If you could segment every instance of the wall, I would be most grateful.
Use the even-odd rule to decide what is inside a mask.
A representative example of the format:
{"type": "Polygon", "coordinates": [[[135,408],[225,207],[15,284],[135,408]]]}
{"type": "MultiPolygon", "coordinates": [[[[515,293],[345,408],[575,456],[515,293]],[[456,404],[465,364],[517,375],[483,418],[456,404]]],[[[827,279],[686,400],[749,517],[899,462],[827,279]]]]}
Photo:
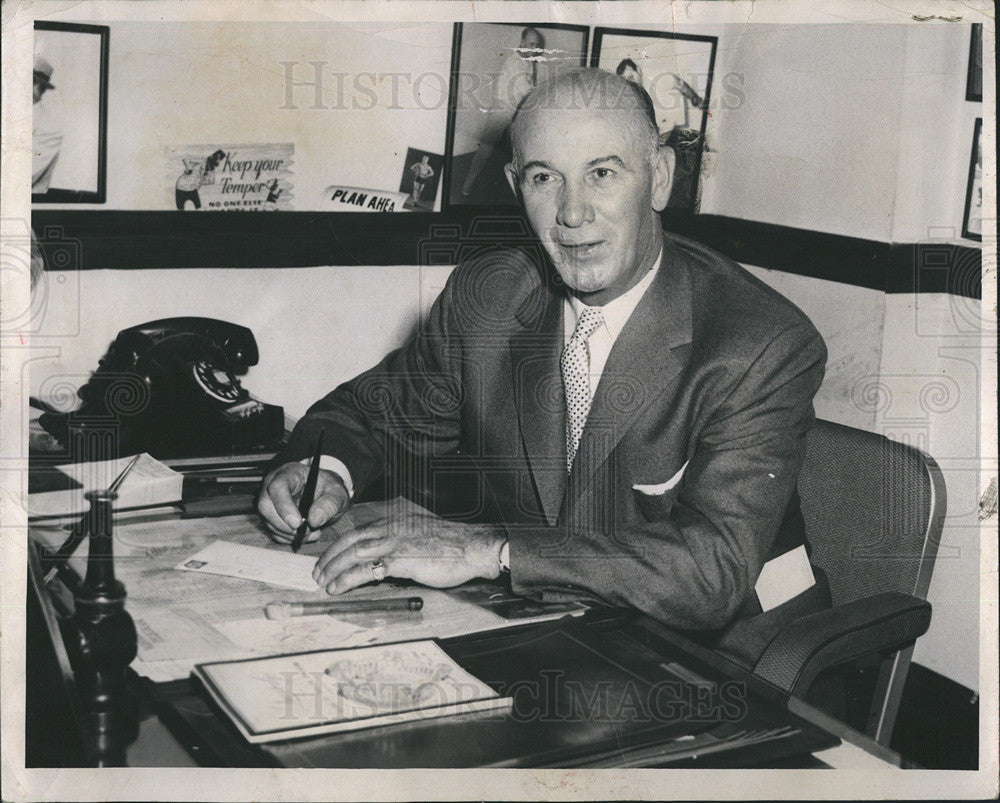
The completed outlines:
{"type": "MultiPolygon", "coordinates": [[[[891,236],[894,242],[916,242],[960,239],[975,117],[983,117],[983,103],[965,101],[966,85],[965,63],[952,54],[968,54],[970,26],[962,25],[942,29],[911,26],[908,30],[905,58],[905,75],[898,129],[900,146],[896,169],[896,189],[891,236]]],[[[985,64],[994,62],[989,53],[985,53],[985,64]]],[[[983,147],[987,158],[994,149],[983,147]]],[[[984,133],[988,143],[995,134],[984,133]]]]}
{"type": "MultiPolygon", "coordinates": [[[[388,351],[404,342],[443,287],[452,266],[429,266],[330,267],[217,271],[208,269],[121,271],[96,270],[73,274],[46,273],[35,292],[43,301],[35,322],[28,386],[32,395],[66,404],[66,390],[83,384],[119,330],[150,320],[181,315],[204,315],[250,326],[258,340],[262,359],[244,378],[245,385],[266,401],[282,405],[291,416],[300,417],[310,403],[336,385],[375,364],[388,351]]],[[[871,430],[876,424],[876,404],[863,404],[859,396],[860,378],[879,377],[885,295],[879,292],[753,267],[751,271],[805,310],[825,338],[830,353],[826,380],[816,400],[818,416],[871,430]],[[834,308],[827,301],[834,292],[842,302],[834,308]]]]}
{"type": "MultiPolygon", "coordinates": [[[[997,448],[995,434],[983,429],[983,417],[995,417],[996,359],[996,313],[978,301],[941,294],[891,295],[886,298],[886,335],[883,342],[881,369],[876,383],[870,382],[878,409],[875,429],[894,439],[918,446],[933,456],[941,468],[947,487],[947,516],[929,594],[935,612],[931,630],[917,645],[915,659],[976,689],[976,649],[979,625],[980,538],[988,532],[989,522],[980,522],[979,501],[991,478],[996,478],[997,448]],[[979,341],[981,332],[993,330],[993,342],[984,352],[979,341]]],[[[990,517],[996,534],[996,512],[990,517]]]]}
{"type": "MultiPolygon", "coordinates": [[[[968,25],[669,25],[668,31],[719,37],[707,137],[713,152],[706,159],[701,211],[883,241],[925,238],[928,221],[960,227],[971,130],[964,88],[968,25]]],[[[393,25],[285,23],[281,28],[250,23],[161,23],[112,22],[109,42],[108,209],[172,209],[174,180],[165,149],[196,144],[295,143],[295,209],[316,209],[321,190],[333,183],[397,190],[408,146],[443,154],[452,24],[393,25]]]]}
{"type": "Polygon", "coordinates": [[[889,239],[895,192],[895,172],[899,109],[903,83],[903,58],[908,28],[904,26],[806,26],[758,26],[752,35],[733,37],[728,47],[721,48],[716,74],[740,85],[745,99],[734,108],[721,109],[715,131],[713,170],[705,185],[702,211],[883,241],[889,239]]]}
{"type": "Polygon", "coordinates": [[[81,385],[119,330],[150,320],[181,315],[200,315],[232,321],[250,327],[258,341],[262,360],[244,377],[244,385],[264,401],[283,405],[290,416],[301,417],[309,404],[341,382],[374,365],[388,351],[398,346],[415,328],[420,310],[428,309],[450,271],[450,267],[330,267],[225,271],[201,270],[88,271],[75,276],[81,281],[67,293],[47,275],[49,296],[39,334],[31,342],[35,359],[30,368],[30,392],[43,398],[64,397],[66,387],[81,385]],[[79,336],[43,336],[49,333],[70,333],[77,329],[79,336]]]}
{"type": "Polygon", "coordinates": [[[324,188],[332,183],[398,191],[408,146],[443,155],[452,24],[423,25],[307,24],[287,23],[279,27],[248,23],[165,23],[112,22],[109,38],[108,191],[106,209],[173,209],[174,181],[166,155],[167,147],[291,142],[295,144],[294,185],[295,209],[315,209],[324,188]],[[290,88],[285,75],[302,84],[290,88]]]}

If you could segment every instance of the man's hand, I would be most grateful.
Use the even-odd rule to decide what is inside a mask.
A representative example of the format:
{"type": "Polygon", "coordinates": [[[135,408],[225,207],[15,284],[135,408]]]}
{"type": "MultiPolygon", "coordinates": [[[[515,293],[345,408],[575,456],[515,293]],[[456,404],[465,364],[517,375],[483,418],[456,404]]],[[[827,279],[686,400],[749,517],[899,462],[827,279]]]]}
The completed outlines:
{"type": "Polygon", "coordinates": [[[488,525],[475,525],[450,522],[429,514],[409,514],[379,519],[342,535],[319,559],[313,571],[313,578],[333,596],[373,581],[372,562],[378,560],[384,565],[387,576],[410,579],[430,587],[451,587],[475,578],[493,579],[499,575],[499,553],[506,536],[501,528],[488,525]]]}
{"type": "MultiPolygon", "coordinates": [[[[310,467],[294,461],[283,465],[268,474],[263,480],[257,507],[260,514],[268,525],[277,540],[289,542],[302,521],[297,502],[305,483],[310,467]]],[[[311,531],[305,540],[314,542],[319,536],[318,530],[326,524],[336,519],[347,507],[350,501],[349,493],[339,475],[324,469],[319,469],[315,497],[307,517],[311,531]]]]}

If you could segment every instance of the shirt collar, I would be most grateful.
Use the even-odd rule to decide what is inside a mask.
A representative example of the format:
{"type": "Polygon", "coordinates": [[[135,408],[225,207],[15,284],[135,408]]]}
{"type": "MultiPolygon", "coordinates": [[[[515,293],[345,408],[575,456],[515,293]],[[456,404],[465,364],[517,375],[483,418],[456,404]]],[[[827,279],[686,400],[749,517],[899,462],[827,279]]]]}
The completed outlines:
{"type": "MultiPolygon", "coordinates": [[[[600,309],[603,315],[604,324],[612,340],[615,340],[625,325],[640,300],[654,279],[660,267],[663,253],[662,247],[653,265],[636,285],[625,293],[602,306],[592,308],[600,309]]],[[[575,296],[569,295],[568,300],[573,316],[567,316],[567,332],[571,334],[582,311],[587,306],[575,296]]]]}

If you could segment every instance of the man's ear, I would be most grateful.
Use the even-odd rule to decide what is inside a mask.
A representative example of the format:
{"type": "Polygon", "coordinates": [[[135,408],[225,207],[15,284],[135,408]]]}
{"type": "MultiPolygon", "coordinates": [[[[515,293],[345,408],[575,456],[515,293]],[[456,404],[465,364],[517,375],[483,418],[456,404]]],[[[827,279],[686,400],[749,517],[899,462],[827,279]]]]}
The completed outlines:
{"type": "Polygon", "coordinates": [[[504,165],[504,169],[507,180],[516,198],[520,199],[519,182],[519,177],[513,162],[504,165]]]}
{"type": "Polygon", "coordinates": [[[652,207],[654,211],[661,212],[666,206],[669,199],[674,173],[675,154],[673,149],[668,146],[660,146],[654,159],[653,164],[652,199],[652,207]]]}

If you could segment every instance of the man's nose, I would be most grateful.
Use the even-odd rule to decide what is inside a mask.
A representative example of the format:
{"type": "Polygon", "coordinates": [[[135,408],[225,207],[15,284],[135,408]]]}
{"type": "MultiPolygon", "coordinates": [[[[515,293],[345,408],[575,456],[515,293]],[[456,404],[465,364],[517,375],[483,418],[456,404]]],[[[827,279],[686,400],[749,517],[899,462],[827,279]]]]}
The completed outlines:
{"type": "Polygon", "coordinates": [[[585,188],[578,182],[572,182],[566,181],[563,186],[556,218],[558,224],[570,228],[577,228],[594,220],[594,210],[587,196],[585,188]]]}

